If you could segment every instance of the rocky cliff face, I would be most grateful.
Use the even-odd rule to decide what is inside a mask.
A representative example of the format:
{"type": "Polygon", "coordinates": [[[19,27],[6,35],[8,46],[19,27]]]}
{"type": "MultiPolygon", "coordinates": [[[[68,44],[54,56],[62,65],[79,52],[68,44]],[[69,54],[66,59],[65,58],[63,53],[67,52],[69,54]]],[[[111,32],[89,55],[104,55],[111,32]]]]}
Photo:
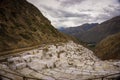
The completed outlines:
{"type": "Polygon", "coordinates": [[[44,17],[38,9],[31,4],[29,3],[25,0],[0,0],[0,52],[3,51],[14,51],[16,49],[27,48],[33,46],[35,46],[39,44],[46,43],[51,43],[62,41],[66,41],[66,37],[59,32],[51,25],[50,21],[44,17]]]}
{"type": "MultiPolygon", "coordinates": [[[[40,47],[36,49],[28,51],[22,52],[20,53],[22,54],[17,54],[7,57],[8,56],[0,57],[0,60],[3,59],[5,60],[0,63],[0,70],[3,70],[18,74],[23,76],[30,77],[38,79],[47,80],[86,80],[90,79],[94,80],[93,78],[104,76],[111,74],[118,73],[120,72],[120,61],[102,61],[93,55],[93,52],[82,46],[75,43],[71,41],[70,41],[66,43],[60,43],[48,45],[43,45],[40,47]]],[[[19,76],[13,75],[9,73],[3,72],[5,71],[0,71],[0,74],[5,75],[8,77],[12,78],[14,80],[22,80],[19,76]]],[[[111,79],[107,77],[104,79],[108,80],[111,79]]],[[[119,74],[115,76],[114,77],[120,76],[119,75],[119,74]]],[[[111,78],[113,78],[112,76],[111,78]]]]}

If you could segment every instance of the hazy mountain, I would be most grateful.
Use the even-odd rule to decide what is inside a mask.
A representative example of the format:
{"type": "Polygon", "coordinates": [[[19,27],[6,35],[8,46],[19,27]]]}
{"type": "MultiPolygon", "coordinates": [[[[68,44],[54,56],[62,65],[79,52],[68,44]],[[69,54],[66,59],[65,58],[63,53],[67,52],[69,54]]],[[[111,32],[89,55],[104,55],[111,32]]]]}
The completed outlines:
{"type": "Polygon", "coordinates": [[[44,17],[38,9],[31,4],[29,3],[25,0],[0,0],[0,51],[6,51],[18,49],[36,46],[43,43],[57,42],[60,41],[66,41],[66,37],[61,33],[56,30],[51,24],[49,20],[44,17]]]}
{"type": "Polygon", "coordinates": [[[102,23],[91,29],[86,32],[83,33],[80,38],[82,41],[89,42],[89,43],[93,42],[97,43],[101,41],[103,39],[110,35],[120,32],[120,16],[116,16],[118,17],[115,17],[102,23]]]}
{"type": "Polygon", "coordinates": [[[75,36],[75,37],[79,39],[82,33],[88,31],[88,30],[93,28],[97,25],[99,24],[97,23],[93,23],[89,24],[88,23],[84,24],[80,26],[73,27],[63,28],[64,27],[59,28],[59,32],[60,31],[69,35],[75,36]]]}
{"type": "Polygon", "coordinates": [[[116,33],[118,34],[111,35],[104,39],[96,46],[96,51],[95,49],[96,55],[97,56],[102,59],[106,60],[107,59],[120,59],[120,33],[116,33]]]}

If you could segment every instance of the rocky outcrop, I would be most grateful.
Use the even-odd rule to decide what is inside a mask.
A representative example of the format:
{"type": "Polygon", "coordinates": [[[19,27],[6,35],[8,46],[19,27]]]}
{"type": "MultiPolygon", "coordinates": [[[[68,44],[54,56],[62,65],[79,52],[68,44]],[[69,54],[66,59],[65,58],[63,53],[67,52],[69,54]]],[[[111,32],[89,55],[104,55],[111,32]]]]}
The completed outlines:
{"type": "MultiPolygon", "coordinates": [[[[71,41],[70,41],[66,43],[59,43],[55,44],[45,45],[42,46],[37,49],[32,50],[23,52],[21,54],[17,54],[7,57],[6,55],[6,58],[4,62],[0,63],[0,69],[6,70],[10,70],[9,69],[13,71],[28,77],[39,78],[39,79],[52,80],[83,80],[85,79],[99,77],[103,75],[107,75],[109,74],[116,73],[120,72],[120,61],[102,61],[96,57],[94,56],[93,52],[82,46],[75,43],[71,41]],[[5,67],[2,67],[3,66],[5,67]]],[[[3,74],[8,74],[6,73],[0,73],[3,74]]]]}

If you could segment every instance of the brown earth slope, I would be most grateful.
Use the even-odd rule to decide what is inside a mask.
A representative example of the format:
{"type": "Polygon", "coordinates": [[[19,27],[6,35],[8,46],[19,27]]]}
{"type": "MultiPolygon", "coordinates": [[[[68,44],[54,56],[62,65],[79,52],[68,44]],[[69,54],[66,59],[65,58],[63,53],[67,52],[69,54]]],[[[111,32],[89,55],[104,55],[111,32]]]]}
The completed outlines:
{"type": "Polygon", "coordinates": [[[7,51],[11,51],[17,49],[25,48],[29,47],[34,46],[45,43],[50,43],[62,41],[62,42],[67,40],[65,36],[61,33],[56,30],[51,24],[49,20],[44,17],[38,9],[31,4],[29,3],[25,0],[0,0],[0,52],[7,51]]]}
{"type": "Polygon", "coordinates": [[[96,46],[96,51],[95,49],[96,55],[97,56],[102,59],[104,60],[111,59],[120,59],[120,33],[119,33],[109,36],[103,40],[96,46]]]}

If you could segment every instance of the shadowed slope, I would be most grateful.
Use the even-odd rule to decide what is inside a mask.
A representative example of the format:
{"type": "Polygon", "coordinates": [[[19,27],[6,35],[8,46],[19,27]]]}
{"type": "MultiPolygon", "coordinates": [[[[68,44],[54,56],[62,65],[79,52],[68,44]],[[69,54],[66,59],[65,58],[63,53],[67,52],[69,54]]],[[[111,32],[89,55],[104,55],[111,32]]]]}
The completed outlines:
{"type": "Polygon", "coordinates": [[[120,33],[119,33],[109,36],[100,42],[96,47],[96,55],[100,58],[105,60],[108,59],[120,59],[120,33]]]}

